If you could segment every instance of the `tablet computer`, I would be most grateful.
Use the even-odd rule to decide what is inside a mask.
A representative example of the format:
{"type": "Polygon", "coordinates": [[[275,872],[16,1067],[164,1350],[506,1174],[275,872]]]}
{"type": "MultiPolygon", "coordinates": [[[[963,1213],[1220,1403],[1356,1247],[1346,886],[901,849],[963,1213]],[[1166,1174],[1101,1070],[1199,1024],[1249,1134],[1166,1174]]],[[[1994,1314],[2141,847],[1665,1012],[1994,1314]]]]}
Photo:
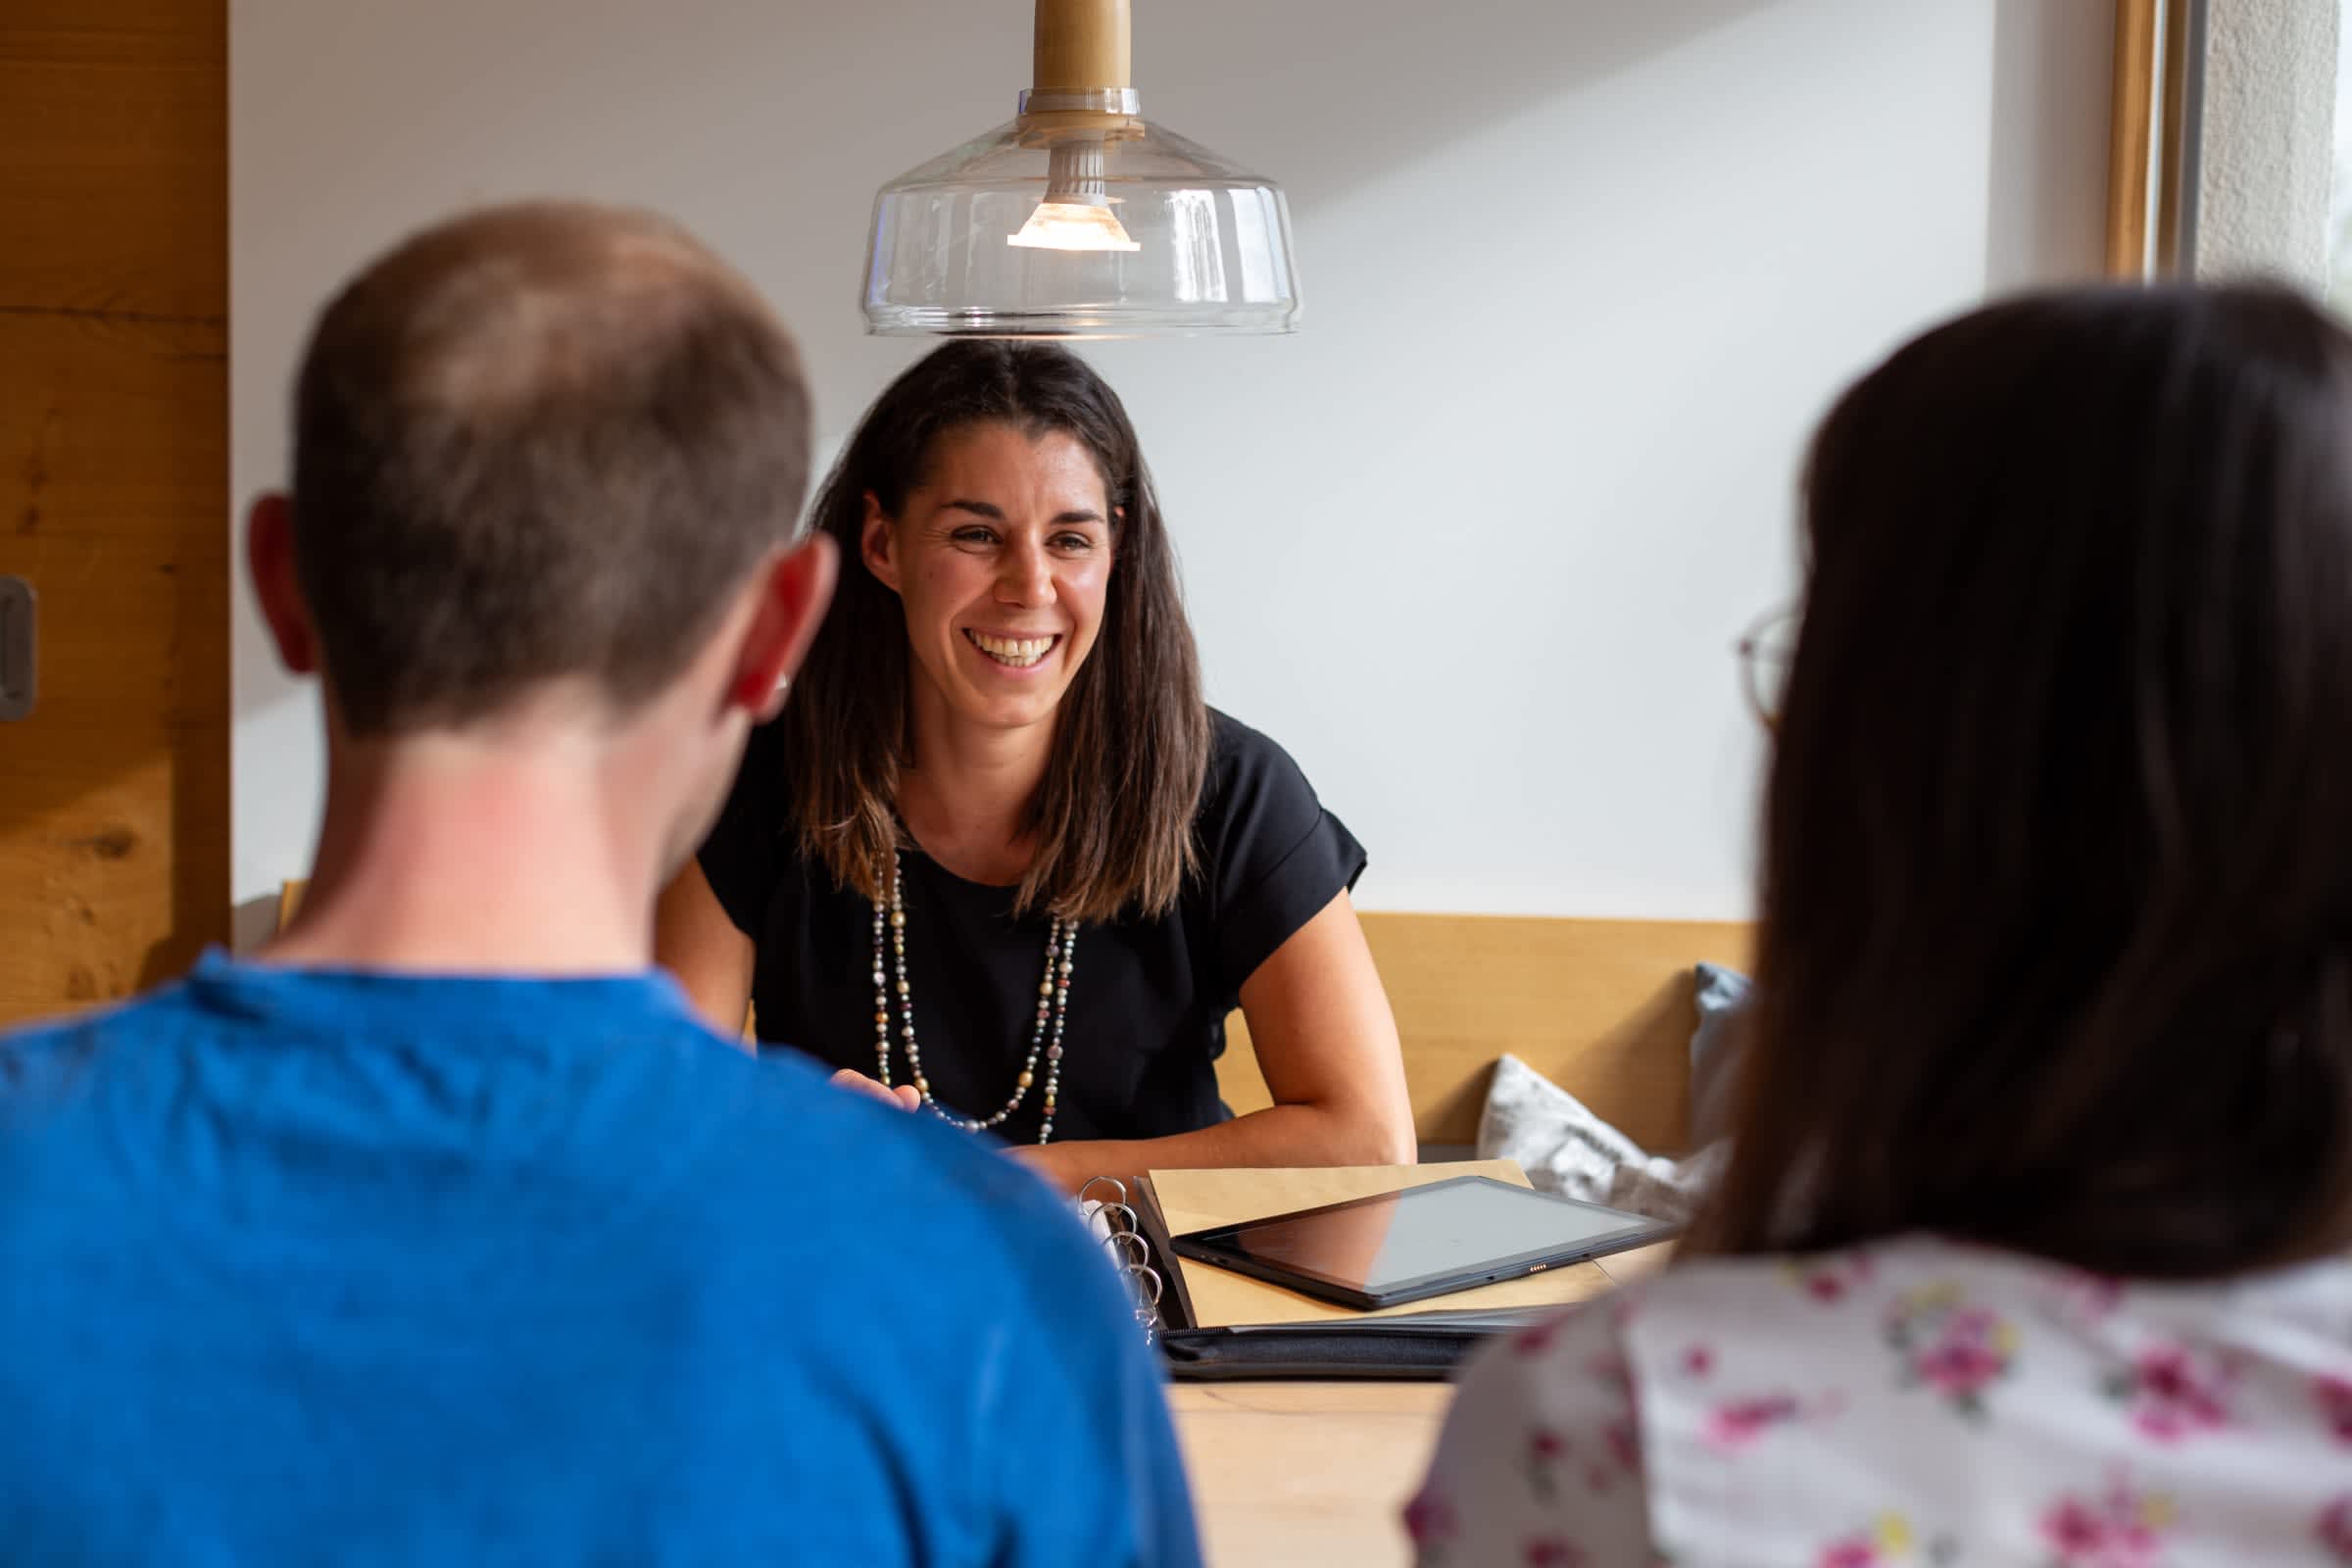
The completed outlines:
{"type": "Polygon", "coordinates": [[[1324,1299],[1364,1309],[1389,1306],[1541,1271],[1671,1238],[1679,1227],[1624,1211],[1544,1194],[1483,1176],[1461,1176],[1391,1193],[1189,1233],[1172,1240],[1178,1255],[1222,1266],[1324,1299]]]}

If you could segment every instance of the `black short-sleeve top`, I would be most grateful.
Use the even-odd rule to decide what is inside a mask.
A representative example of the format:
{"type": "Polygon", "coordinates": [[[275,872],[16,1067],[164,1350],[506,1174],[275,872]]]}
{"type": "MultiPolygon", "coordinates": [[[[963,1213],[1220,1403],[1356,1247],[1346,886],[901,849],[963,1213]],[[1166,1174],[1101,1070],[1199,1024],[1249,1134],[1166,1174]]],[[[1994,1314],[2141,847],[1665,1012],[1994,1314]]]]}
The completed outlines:
{"type": "MultiPolygon", "coordinates": [[[[1212,755],[1196,827],[1201,866],[1168,914],[1082,928],[1076,939],[1062,1045],[1054,1140],[1150,1138],[1194,1130],[1226,1118],[1212,1072],[1241,985],[1294,933],[1357,880],[1367,861],[1363,848],[1321,804],[1295,761],[1269,738],[1211,710],[1212,755]]],[[[757,944],[753,1008],[761,1047],[788,1044],[832,1065],[876,1074],[874,908],[799,852],[782,765],[780,728],[755,730],[731,795],[698,858],[728,916],[757,944]]],[[[910,847],[901,854],[906,971],[924,1072],[939,1102],[965,1116],[991,1115],[1009,1100],[1030,1046],[1051,923],[1043,913],[1013,917],[1014,889],[968,883],[910,847]]],[[[1015,1143],[1036,1140],[1043,1096],[1034,1090],[999,1132],[1015,1143]]],[[[895,994],[891,1010],[892,1079],[909,1081],[895,994]]]]}

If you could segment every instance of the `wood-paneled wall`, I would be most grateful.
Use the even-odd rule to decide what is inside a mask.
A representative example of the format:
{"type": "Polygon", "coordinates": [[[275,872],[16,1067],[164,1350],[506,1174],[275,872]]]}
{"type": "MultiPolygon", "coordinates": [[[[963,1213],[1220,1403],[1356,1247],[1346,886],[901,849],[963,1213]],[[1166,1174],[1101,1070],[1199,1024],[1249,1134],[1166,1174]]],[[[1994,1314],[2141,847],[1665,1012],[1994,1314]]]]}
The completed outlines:
{"type": "Polygon", "coordinates": [[[206,942],[225,940],[228,903],[226,0],[10,0],[0,11],[0,572],[30,578],[40,599],[39,704],[29,720],[0,726],[0,1024],[122,995],[181,969],[206,942]]]}
{"type": "MultiPolygon", "coordinates": [[[[1362,921],[1397,1021],[1418,1136],[1424,1144],[1474,1144],[1494,1063],[1505,1053],[1516,1054],[1651,1152],[1680,1152],[1688,1135],[1689,1045],[1695,1022],[1693,965],[1702,960],[1742,968],[1749,960],[1754,932],[1746,923],[1582,919],[1366,912],[1362,921]]],[[[1239,1011],[1229,1021],[1229,1046],[1217,1068],[1220,1093],[1237,1114],[1271,1103],[1239,1011]]]]}

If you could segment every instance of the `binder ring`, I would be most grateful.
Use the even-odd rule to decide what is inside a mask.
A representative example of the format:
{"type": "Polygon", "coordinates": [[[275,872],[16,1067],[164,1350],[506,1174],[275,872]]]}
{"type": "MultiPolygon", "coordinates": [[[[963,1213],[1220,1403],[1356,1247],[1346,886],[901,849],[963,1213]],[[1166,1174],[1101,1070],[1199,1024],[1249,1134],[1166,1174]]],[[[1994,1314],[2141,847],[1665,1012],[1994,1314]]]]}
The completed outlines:
{"type": "Polygon", "coordinates": [[[1150,1298],[1140,1310],[1146,1312],[1155,1309],[1160,1299],[1163,1289],[1160,1276],[1156,1271],[1138,1265],[1130,1265],[1129,1272],[1137,1278],[1149,1282],[1151,1286],[1150,1298]]]}
{"type": "Polygon", "coordinates": [[[1133,1208],[1124,1202],[1106,1203],[1099,1203],[1089,1219],[1090,1230],[1098,1218],[1102,1224],[1098,1238],[1107,1241],[1122,1236],[1136,1235],[1141,1232],[1140,1222],[1133,1208]],[[1124,1215],[1124,1225],[1112,1218],[1113,1214],[1124,1215]]]}
{"type": "Polygon", "coordinates": [[[1133,1291],[1133,1313],[1148,1346],[1157,1344],[1160,1329],[1159,1308],[1166,1286],[1162,1274],[1152,1266],[1152,1241],[1147,1236],[1138,1210],[1131,1204],[1129,1184],[1119,1178],[1105,1175],[1090,1178],[1076,1193],[1081,1215],[1091,1238],[1100,1242],[1115,1254],[1113,1265],[1138,1282],[1133,1291]],[[1094,1196],[1099,1186],[1112,1196],[1106,1199],[1094,1196]]]}

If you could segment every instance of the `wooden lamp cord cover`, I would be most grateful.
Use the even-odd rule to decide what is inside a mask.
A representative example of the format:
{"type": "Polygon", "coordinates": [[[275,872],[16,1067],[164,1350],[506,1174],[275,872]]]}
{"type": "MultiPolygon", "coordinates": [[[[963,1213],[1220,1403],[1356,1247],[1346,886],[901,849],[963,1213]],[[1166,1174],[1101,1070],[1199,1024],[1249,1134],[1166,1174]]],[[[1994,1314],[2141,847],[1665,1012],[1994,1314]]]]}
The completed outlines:
{"type": "Polygon", "coordinates": [[[1033,90],[1053,93],[1097,92],[1131,87],[1131,15],[1130,0],[1035,0],[1033,90]]]}

